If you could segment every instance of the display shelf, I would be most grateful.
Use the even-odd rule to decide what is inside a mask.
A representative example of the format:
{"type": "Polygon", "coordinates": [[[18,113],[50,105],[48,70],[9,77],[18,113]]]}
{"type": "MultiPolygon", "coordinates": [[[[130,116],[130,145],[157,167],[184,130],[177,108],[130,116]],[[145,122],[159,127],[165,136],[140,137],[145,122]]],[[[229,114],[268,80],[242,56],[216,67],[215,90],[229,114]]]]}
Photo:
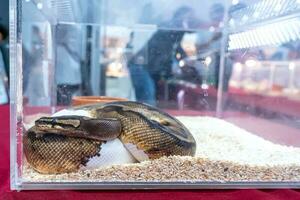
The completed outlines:
{"type": "Polygon", "coordinates": [[[98,0],[90,0],[88,4],[84,3],[83,1],[77,0],[24,0],[19,2],[24,10],[29,10],[32,14],[29,18],[28,14],[23,16],[23,20],[29,22],[38,21],[36,22],[47,21],[53,25],[58,23],[63,24],[100,24],[100,19],[101,15],[99,11],[100,9],[100,5],[98,0]],[[99,12],[93,12],[97,10],[99,12]]]}
{"type": "Polygon", "coordinates": [[[297,0],[278,0],[274,1],[268,0],[264,0],[257,3],[238,10],[232,13],[229,20],[229,28],[228,26],[229,37],[228,50],[233,50],[273,45],[278,45],[293,41],[300,39],[300,2],[297,0]]]}
{"type": "Polygon", "coordinates": [[[235,63],[233,69],[233,76],[230,82],[231,87],[241,88],[250,92],[255,93],[266,96],[279,96],[289,98],[296,99],[300,98],[300,86],[296,78],[298,76],[300,64],[299,60],[289,61],[268,61],[246,60],[245,64],[239,63],[235,63]]]}
{"type": "Polygon", "coordinates": [[[234,29],[236,28],[240,29],[251,26],[257,26],[257,24],[264,24],[269,21],[280,21],[280,19],[288,18],[295,16],[299,16],[300,4],[300,0],[263,0],[254,4],[250,4],[249,6],[237,10],[231,13],[231,18],[229,22],[230,28],[234,29]]]}

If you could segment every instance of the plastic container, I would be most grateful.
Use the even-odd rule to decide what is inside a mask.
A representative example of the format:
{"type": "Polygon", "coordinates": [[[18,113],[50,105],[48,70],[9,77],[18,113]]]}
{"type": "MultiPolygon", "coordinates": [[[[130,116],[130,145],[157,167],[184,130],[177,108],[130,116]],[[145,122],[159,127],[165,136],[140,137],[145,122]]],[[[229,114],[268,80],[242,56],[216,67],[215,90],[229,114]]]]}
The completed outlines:
{"type": "Polygon", "coordinates": [[[113,97],[101,96],[76,96],[72,98],[72,105],[75,106],[90,104],[103,103],[105,103],[117,101],[125,101],[128,99],[122,98],[113,97]]]}
{"type": "MultiPolygon", "coordinates": [[[[300,28],[299,3],[293,0],[275,1],[263,1],[236,5],[226,2],[216,3],[209,1],[164,1],[139,1],[99,0],[66,0],[62,1],[48,0],[10,0],[10,56],[11,70],[10,74],[11,132],[11,188],[15,190],[58,189],[147,189],[238,188],[299,188],[300,184],[300,99],[299,66],[300,28]],[[83,160],[79,169],[72,172],[54,174],[40,173],[28,159],[24,150],[28,144],[26,135],[40,118],[60,115],[69,116],[63,122],[52,127],[77,127],[78,115],[91,117],[91,113],[81,110],[73,110],[74,106],[99,102],[108,98],[109,101],[137,101],[152,105],[178,119],[191,133],[196,142],[196,150],[194,156],[169,156],[143,162],[137,162],[133,154],[128,151],[128,147],[118,138],[112,141],[92,142],[98,149],[96,154],[83,160]]],[[[57,153],[71,156],[75,155],[76,150],[52,148],[53,154],[42,155],[40,160],[45,160],[57,153]]],[[[168,121],[163,117],[158,120],[154,114],[144,118],[147,122],[156,123],[152,128],[162,124],[168,126],[168,121]]],[[[34,150],[39,154],[41,149],[38,143],[34,150]]],[[[85,150],[84,143],[76,147],[85,150]]],[[[162,147],[154,149],[160,153],[162,147]]],[[[67,136],[61,136],[67,140],[71,139],[67,136]]],[[[59,162],[64,163],[68,156],[59,162]]],[[[124,113],[131,111],[124,109],[124,113]]]]}

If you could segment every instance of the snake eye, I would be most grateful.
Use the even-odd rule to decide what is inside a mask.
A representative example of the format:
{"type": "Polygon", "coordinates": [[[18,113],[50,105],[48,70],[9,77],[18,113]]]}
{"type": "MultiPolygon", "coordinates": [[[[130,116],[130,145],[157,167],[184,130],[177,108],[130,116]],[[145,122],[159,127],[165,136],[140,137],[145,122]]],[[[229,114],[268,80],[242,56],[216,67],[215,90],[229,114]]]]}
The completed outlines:
{"type": "Polygon", "coordinates": [[[43,117],[35,121],[38,123],[51,123],[53,120],[53,118],[49,117],[43,117]]]}
{"type": "Polygon", "coordinates": [[[35,121],[35,125],[41,127],[52,127],[53,122],[53,118],[45,117],[43,117],[35,121]]]}
{"type": "Polygon", "coordinates": [[[152,122],[157,123],[161,125],[168,126],[172,125],[171,124],[169,121],[159,118],[155,118],[151,119],[152,122]]]}
{"type": "Polygon", "coordinates": [[[164,121],[164,120],[160,122],[162,125],[169,126],[171,124],[167,121],[164,121]]]}

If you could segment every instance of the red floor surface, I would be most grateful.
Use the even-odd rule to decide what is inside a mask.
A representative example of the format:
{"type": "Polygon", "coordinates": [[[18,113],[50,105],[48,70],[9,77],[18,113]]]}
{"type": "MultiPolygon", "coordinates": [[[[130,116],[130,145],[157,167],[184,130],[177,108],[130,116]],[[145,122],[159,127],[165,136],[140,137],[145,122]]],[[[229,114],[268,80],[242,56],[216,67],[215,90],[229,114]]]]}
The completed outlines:
{"type": "Polygon", "coordinates": [[[284,189],[262,190],[253,190],[255,189],[247,190],[246,189],[240,190],[154,190],[106,191],[72,191],[68,190],[52,191],[23,191],[19,192],[10,190],[9,185],[9,110],[8,106],[0,106],[0,126],[1,124],[0,133],[1,138],[0,141],[0,150],[1,154],[0,159],[0,200],[9,200],[18,199],[22,200],[26,199],[35,200],[44,200],[69,199],[76,200],[99,199],[116,199],[127,200],[131,199],[156,200],[167,199],[190,200],[195,199],[212,200],[210,199],[219,200],[233,200],[237,199],[250,200],[256,200],[260,199],[264,200],[295,199],[300,199],[300,190],[284,189]]]}

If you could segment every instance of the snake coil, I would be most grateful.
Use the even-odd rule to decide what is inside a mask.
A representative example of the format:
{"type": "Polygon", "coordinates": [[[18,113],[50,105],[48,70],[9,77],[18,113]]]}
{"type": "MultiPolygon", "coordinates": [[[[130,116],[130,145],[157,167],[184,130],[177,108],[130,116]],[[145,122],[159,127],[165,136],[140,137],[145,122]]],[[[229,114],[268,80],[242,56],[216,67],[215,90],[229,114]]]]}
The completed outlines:
{"type": "Polygon", "coordinates": [[[130,101],[122,101],[103,104],[96,104],[74,108],[74,110],[84,110],[88,112],[90,117],[76,116],[43,117],[35,121],[35,125],[23,134],[23,147],[25,156],[29,164],[37,171],[41,173],[52,174],[71,172],[78,170],[81,165],[85,165],[89,159],[95,156],[101,156],[101,144],[109,140],[119,138],[127,150],[139,161],[151,159],[156,159],[165,156],[177,155],[184,156],[194,156],[196,149],[196,142],[192,135],[182,123],[173,117],[159,109],[152,106],[141,103],[130,101]]]}

